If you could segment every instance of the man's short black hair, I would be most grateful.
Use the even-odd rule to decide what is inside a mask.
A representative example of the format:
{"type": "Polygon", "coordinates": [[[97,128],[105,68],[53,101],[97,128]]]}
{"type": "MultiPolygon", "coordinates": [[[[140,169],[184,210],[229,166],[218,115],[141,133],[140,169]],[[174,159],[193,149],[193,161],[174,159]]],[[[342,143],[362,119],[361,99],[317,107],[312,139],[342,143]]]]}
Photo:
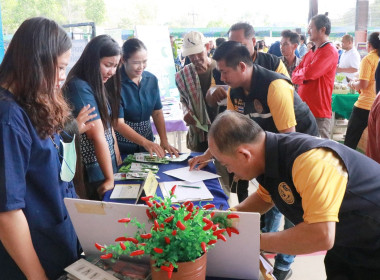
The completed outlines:
{"type": "Polygon", "coordinates": [[[305,45],[306,43],[306,36],[301,34],[300,36],[300,40],[304,41],[305,45]]]}
{"type": "Polygon", "coordinates": [[[212,138],[215,142],[216,146],[221,153],[228,155],[233,155],[238,147],[243,144],[247,144],[256,143],[260,140],[264,133],[263,129],[254,121],[245,115],[232,110],[227,110],[222,113],[218,115],[211,125],[208,135],[208,139],[212,138]]]}
{"type": "Polygon", "coordinates": [[[233,41],[227,41],[220,45],[216,50],[212,58],[216,61],[225,60],[225,62],[228,67],[235,68],[238,66],[240,62],[244,62],[246,65],[251,66],[253,65],[253,62],[249,52],[247,48],[243,44],[233,41]]]}
{"type": "Polygon", "coordinates": [[[217,38],[215,42],[216,42],[216,47],[219,47],[222,43],[226,42],[226,39],[222,37],[218,38],[217,38]]]}
{"type": "Polygon", "coordinates": [[[285,38],[289,38],[290,42],[293,44],[299,44],[299,35],[295,32],[290,31],[292,30],[284,30],[283,32],[282,30],[281,36],[285,38]]]}
{"type": "Polygon", "coordinates": [[[329,35],[331,31],[331,23],[327,15],[321,14],[314,16],[311,20],[313,21],[317,29],[318,30],[319,30],[324,27],[326,28],[325,33],[327,35],[329,35]]]}
{"type": "Polygon", "coordinates": [[[233,24],[228,31],[227,35],[228,34],[229,35],[231,31],[244,30],[244,36],[246,39],[250,39],[254,37],[255,37],[255,32],[253,26],[246,22],[238,22],[240,23],[233,24]]]}

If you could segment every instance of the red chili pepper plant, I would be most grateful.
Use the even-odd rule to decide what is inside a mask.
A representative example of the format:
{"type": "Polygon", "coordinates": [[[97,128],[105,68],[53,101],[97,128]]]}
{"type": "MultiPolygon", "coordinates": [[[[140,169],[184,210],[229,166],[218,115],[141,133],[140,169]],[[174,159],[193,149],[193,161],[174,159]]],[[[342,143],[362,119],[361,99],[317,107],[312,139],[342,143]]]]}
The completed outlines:
{"type": "Polygon", "coordinates": [[[175,186],[171,192],[171,196],[166,198],[156,197],[144,197],[143,199],[148,206],[146,213],[152,225],[150,232],[146,232],[145,225],[137,221],[136,218],[121,218],[118,222],[123,223],[127,226],[132,224],[138,228],[134,237],[123,236],[115,238],[115,244],[105,245],[95,244],[96,248],[104,254],[100,257],[104,259],[111,258],[117,258],[123,255],[134,256],[145,255],[150,255],[157,268],[168,272],[168,278],[170,279],[174,268],[178,268],[177,263],[182,262],[194,261],[201,256],[214,246],[217,241],[221,240],[225,242],[227,235],[231,236],[231,233],[239,234],[238,230],[232,226],[233,219],[238,217],[236,214],[232,215],[214,215],[215,206],[212,203],[204,206],[196,206],[192,202],[188,201],[181,204],[171,202],[174,196],[175,186]]]}

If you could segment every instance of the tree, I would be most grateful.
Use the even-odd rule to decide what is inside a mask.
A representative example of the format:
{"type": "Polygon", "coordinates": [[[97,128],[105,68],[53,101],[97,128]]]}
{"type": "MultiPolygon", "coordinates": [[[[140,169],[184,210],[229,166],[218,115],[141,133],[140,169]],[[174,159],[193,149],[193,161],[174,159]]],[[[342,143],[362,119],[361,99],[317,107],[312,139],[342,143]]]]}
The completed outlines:
{"type": "Polygon", "coordinates": [[[207,27],[207,28],[216,27],[229,27],[230,25],[230,24],[225,22],[223,19],[218,19],[220,20],[213,20],[208,22],[207,27]]]}
{"type": "Polygon", "coordinates": [[[15,32],[15,31],[25,19],[32,17],[41,16],[53,19],[60,23],[64,21],[65,19],[61,12],[62,10],[63,0],[20,0],[16,1],[12,0],[1,0],[3,28],[5,34],[10,34],[15,32]]]}
{"type": "Polygon", "coordinates": [[[85,5],[85,15],[87,19],[96,23],[96,24],[100,24],[104,22],[105,19],[106,9],[105,5],[104,0],[86,0],[85,5]]]}
{"type": "Polygon", "coordinates": [[[77,23],[82,22],[85,17],[85,13],[83,8],[82,8],[85,4],[85,0],[73,0],[75,1],[69,0],[64,0],[64,2],[62,6],[62,15],[63,13],[65,19],[64,23],[67,24],[77,23]]]}
{"type": "Polygon", "coordinates": [[[371,4],[370,2],[369,9],[369,27],[379,27],[380,25],[380,0],[376,0],[371,4]]]}

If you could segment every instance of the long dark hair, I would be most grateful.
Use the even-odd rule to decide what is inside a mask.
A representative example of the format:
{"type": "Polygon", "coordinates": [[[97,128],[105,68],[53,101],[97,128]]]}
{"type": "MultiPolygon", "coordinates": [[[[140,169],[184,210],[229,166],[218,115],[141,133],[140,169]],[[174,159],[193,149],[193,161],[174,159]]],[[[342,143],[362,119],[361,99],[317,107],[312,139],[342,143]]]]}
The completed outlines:
{"type": "Polygon", "coordinates": [[[60,90],[56,88],[56,84],[58,72],[58,57],[68,51],[72,46],[71,41],[67,34],[57,23],[52,20],[40,17],[36,17],[24,21],[14,35],[5,54],[4,59],[0,66],[0,85],[10,90],[19,104],[26,112],[41,138],[45,138],[61,130],[70,113],[69,107],[65,101],[60,90]]]}
{"type": "Polygon", "coordinates": [[[147,49],[144,43],[140,40],[136,38],[131,38],[124,42],[123,47],[122,45],[123,56],[123,60],[126,62],[132,55],[138,51],[143,50],[147,50],[147,49]]]}
{"type": "Polygon", "coordinates": [[[87,82],[91,86],[99,109],[100,117],[105,128],[112,124],[111,120],[116,120],[118,117],[120,101],[120,70],[118,66],[116,72],[104,85],[100,70],[100,60],[105,57],[109,57],[121,55],[121,49],[118,43],[108,35],[101,35],[94,38],[88,43],[79,59],[69,73],[65,84],[63,88],[66,89],[70,80],[75,77],[79,78],[87,82]],[[111,117],[109,116],[107,104],[109,104],[111,108],[111,117]]]}
{"type": "Polygon", "coordinates": [[[372,32],[369,37],[368,40],[368,41],[377,52],[377,53],[380,57],[380,43],[379,32],[372,32]]]}

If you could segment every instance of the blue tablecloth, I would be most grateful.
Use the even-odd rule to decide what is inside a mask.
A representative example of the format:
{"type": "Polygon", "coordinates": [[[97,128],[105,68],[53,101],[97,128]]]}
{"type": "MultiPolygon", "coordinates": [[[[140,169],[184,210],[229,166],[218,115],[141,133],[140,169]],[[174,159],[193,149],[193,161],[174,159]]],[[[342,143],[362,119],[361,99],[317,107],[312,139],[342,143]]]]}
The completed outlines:
{"type": "MultiPolygon", "coordinates": [[[[216,208],[226,210],[229,208],[227,201],[228,198],[225,194],[220,184],[218,179],[212,179],[203,181],[214,197],[214,201],[201,201],[201,205],[204,205],[208,203],[212,203],[215,204],[216,208]]],[[[184,167],[189,165],[186,160],[182,162],[174,162],[167,164],[159,164],[159,170],[157,174],[160,177],[159,182],[174,181],[178,181],[179,179],[170,176],[163,173],[165,171],[184,167]]],[[[106,192],[104,196],[103,201],[111,202],[128,203],[133,204],[135,201],[135,199],[110,199],[112,191],[111,190],[106,192]]],[[[211,161],[203,170],[211,172],[216,174],[216,169],[214,164],[211,161]]],[[[142,181],[132,180],[128,180],[126,181],[119,181],[115,183],[142,183],[142,181]]],[[[160,189],[158,186],[156,193],[157,195],[163,197],[160,189]]],[[[198,153],[192,153],[189,159],[200,154],[198,153]]],[[[199,202],[194,202],[197,206],[199,202]]]]}
{"type": "MultiPolygon", "coordinates": [[[[217,209],[227,210],[229,208],[227,200],[228,198],[225,194],[220,184],[218,179],[212,179],[203,181],[214,197],[214,201],[201,201],[201,205],[204,205],[208,203],[214,203],[217,209]]],[[[183,162],[175,162],[167,164],[159,164],[159,170],[157,174],[160,177],[159,182],[172,181],[178,181],[179,179],[170,176],[163,173],[165,171],[173,169],[180,168],[188,166],[187,160],[183,162]]],[[[135,199],[110,199],[112,191],[111,190],[106,192],[104,196],[103,201],[111,202],[128,203],[132,204],[135,203],[135,199]]],[[[214,164],[211,161],[203,170],[211,172],[216,174],[216,169],[214,164]]],[[[142,183],[142,181],[130,180],[125,181],[119,181],[115,183],[142,183]]],[[[208,280],[215,280],[222,279],[219,277],[209,277],[209,276],[205,278],[208,280]]],[[[157,195],[163,197],[160,189],[158,186],[156,193],[157,195]]],[[[189,159],[195,156],[200,155],[200,153],[192,153],[189,159]]],[[[222,278],[225,280],[236,280],[231,278],[222,278]]],[[[194,202],[197,206],[199,202],[194,202]]]]}

